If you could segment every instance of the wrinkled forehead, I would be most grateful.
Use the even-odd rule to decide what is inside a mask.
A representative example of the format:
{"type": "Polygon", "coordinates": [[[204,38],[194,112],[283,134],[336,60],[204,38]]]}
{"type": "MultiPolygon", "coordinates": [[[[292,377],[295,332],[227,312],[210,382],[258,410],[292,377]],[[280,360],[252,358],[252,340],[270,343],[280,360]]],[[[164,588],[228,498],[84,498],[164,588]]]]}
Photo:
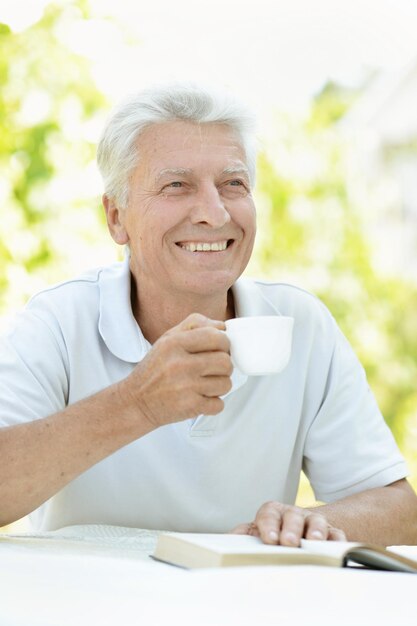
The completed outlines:
{"type": "Polygon", "coordinates": [[[139,151],[159,148],[166,149],[203,149],[208,146],[214,145],[229,146],[244,152],[244,147],[241,138],[236,130],[228,125],[221,123],[197,123],[179,120],[165,122],[152,124],[144,128],[137,140],[137,147],[139,151]]]}
{"type": "Polygon", "coordinates": [[[245,151],[238,133],[231,127],[224,124],[210,123],[199,124],[181,121],[172,121],[163,123],[154,124],[145,128],[137,140],[138,162],[138,167],[142,172],[159,176],[163,173],[182,173],[199,167],[218,168],[232,172],[248,174],[245,151]]]}

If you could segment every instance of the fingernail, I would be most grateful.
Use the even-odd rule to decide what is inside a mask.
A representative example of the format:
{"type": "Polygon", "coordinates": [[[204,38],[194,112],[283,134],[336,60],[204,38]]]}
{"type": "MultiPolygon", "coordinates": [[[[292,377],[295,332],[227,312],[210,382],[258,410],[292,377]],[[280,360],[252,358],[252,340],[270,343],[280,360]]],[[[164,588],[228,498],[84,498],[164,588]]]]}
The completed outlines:
{"type": "Polygon", "coordinates": [[[323,537],[323,533],[321,531],[317,530],[316,530],[311,533],[311,537],[315,539],[322,539],[323,537]]]}
{"type": "Polygon", "coordinates": [[[277,542],[278,540],[278,533],[275,531],[270,531],[269,534],[269,539],[272,541],[277,542]]]}
{"type": "Polygon", "coordinates": [[[287,542],[291,544],[298,545],[298,540],[295,534],[291,532],[287,532],[286,534],[285,532],[285,538],[287,542]]]}

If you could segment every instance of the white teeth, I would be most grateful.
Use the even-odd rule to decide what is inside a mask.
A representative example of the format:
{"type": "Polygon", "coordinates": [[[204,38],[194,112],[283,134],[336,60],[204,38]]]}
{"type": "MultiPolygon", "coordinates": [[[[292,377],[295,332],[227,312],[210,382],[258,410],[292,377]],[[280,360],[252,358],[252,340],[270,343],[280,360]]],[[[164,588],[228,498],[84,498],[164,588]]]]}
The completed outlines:
{"type": "Polygon", "coordinates": [[[183,244],[179,244],[181,248],[192,252],[199,251],[224,251],[227,247],[227,241],[223,241],[219,242],[210,243],[204,242],[195,242],[183,244]]]}

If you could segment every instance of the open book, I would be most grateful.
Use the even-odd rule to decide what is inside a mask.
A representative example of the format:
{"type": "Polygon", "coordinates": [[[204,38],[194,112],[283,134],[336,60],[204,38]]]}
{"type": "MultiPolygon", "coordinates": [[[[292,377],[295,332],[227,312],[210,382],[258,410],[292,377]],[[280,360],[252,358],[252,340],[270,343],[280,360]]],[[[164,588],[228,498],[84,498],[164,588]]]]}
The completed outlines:
{"type": "Polygon", "coordinates": [[[345,567],[352,564],[378,569],[413,573],[417,573],[417,552],[416,560],[400,555],[392,550],[373,545],[347,542],[316,541],[302,540],[300,548],[294,548],[263,544],[259,538],[247,535],[225,534],[171,533],[163,533],[159,536],[153,558],[175,565],[187,568],[198,568],[253,565],[320,565],[345,567]]]}

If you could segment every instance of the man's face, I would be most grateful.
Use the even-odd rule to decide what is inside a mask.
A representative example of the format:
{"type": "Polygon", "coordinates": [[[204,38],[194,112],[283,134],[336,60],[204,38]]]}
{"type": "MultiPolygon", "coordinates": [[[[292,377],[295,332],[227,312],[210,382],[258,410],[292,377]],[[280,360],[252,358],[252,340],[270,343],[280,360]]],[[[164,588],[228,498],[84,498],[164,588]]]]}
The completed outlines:
{"type": "Polygon", "coordinates": [[[139,287],[139,292],[149,286],[178,297],[220,294],[227,291],[246,267],[252,251],[255,234],[255,208],[249,185],[249,178],[244,151],[235,133],[228,127],[218,124],[200,125],[178,121],[149,126],[139,138],[140,159],[131,179],[128,208],[118,213],[124,239],[118,243],[129,243],[131,252],[131,269],[139,287]]]}

